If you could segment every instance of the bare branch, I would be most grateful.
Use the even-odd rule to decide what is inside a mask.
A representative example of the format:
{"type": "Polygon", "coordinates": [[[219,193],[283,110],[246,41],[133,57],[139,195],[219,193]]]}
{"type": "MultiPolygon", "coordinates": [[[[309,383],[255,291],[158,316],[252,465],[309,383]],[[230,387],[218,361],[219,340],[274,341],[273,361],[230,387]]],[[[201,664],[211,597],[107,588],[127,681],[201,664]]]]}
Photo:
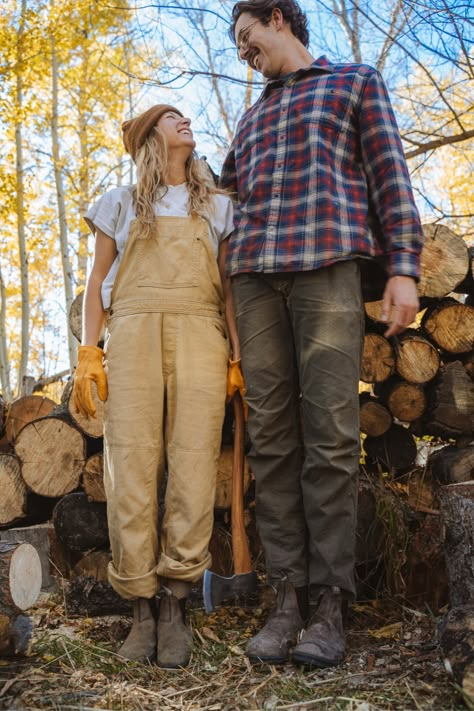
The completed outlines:
{"type": "MultiPolygon", "coordinates": [[[[419,147],[405,154],[407,159],[412,158],[444,146],[465,141],[474,137],[474,129],[464,131],[459,134],[442,137],[419,145],[419,147]]],[[[413,140],[412,143],[416,143],[413,140]]]]}

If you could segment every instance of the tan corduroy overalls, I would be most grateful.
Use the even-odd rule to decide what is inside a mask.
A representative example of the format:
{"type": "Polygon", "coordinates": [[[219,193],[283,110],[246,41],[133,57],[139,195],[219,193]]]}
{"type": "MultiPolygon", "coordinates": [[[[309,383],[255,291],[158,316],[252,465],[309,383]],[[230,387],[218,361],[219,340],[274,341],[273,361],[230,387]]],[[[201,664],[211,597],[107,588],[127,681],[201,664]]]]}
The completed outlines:
{"type": "Polygon", "coordinates": [[[116,591],[125,598],[151,597],[159,590],[159,577],[196,582],[211,563],[208,545],[212,531],[216,476],[225,406],[227,365],[229,347],[224,324],[222,287],[216,259],[209,240],[207,222],[201,217],[157,217],[153,237],[142,239],[137,220],[133,221],[114,285],[108,314],[105,364],[108,380],[108,395],[104,417],[104,472],[112,561],[109,567],[109,580],[116,591]],[[168,475],[165,498],[165,511],[158,531],[158,495],[165,469],[168,475]]]}

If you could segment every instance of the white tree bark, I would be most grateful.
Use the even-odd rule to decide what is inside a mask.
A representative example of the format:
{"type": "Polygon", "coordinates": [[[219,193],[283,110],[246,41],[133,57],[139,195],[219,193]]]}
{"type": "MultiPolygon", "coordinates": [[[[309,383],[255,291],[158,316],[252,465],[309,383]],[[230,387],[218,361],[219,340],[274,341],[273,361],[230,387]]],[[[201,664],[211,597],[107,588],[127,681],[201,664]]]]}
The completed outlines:
{"type": "Polygon", "coordinates": [[[1,300],[0,305],[0,380],[3,396],[9,403],[13,398],[13,394],[10,379],[10,367],[7,344],[6,323],[6,290],[0,264],[0,296],[1,300]]]}
{"type": "MultiPolygon", "coordinates": [[[[63,178],[61,168],[61,158],[59,137],[58,116],[59,93],[58,78],[58,62],[54,35],[51,33],[50,40],[51,56],[52,100],[51,130],[54,173],[57,199],[60,243],[66,305],[68,314],[74,299],[73,284],[73,272],[69,253],[67,221],[63,178]]],[[[68,340],[68,350],[70,369],[72,371],[77,362],[77,349],[74,337],[68,324],[67,334],[68,340]]],[[[54,3],[50,2],[52,8],[54,3]]]]}
{"type": "Polygon", "coordinates": [[[19,250],[21,291],[21,351],[18,375],[18,388],[20,388],[27,371],[29,354],[29,316],[30,312],[29,295],[28,262],[26,244],[26,234],[24,196],[24,167],[22,142],[23,112],[23,81],[24,49],[24,30],[26,7],[26,0],[21,0],[21,7],[17,38],[16,94],[16,114],[15,135],[16,157],[16,196],[17,230],[19,250]]]}

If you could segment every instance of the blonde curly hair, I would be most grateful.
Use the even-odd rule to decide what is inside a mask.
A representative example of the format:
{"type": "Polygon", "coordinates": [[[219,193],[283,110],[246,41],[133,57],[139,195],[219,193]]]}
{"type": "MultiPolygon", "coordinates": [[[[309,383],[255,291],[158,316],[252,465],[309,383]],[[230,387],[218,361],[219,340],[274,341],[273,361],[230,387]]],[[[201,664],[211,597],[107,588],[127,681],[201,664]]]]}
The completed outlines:
{"type": "MultiPolygon", "coordinates": [[[[168,150],[166,138],[157,125],[154,130],[150,132],[144,143],[138,151],[135,160],[137,172],[137,181],[134,191],[134,201],[135,209],[143,237],[150,237],[155,221],[155,202],[166,195],[166,186],[165,179],[168,163],[168,150]]],[[[189,211],[191,215],[210,216],[214,208],[213,195],[224,191],[216,187],[210,169],[205,160],[198,158],[194,151],[186,161],[185,168],[186,181],[189,194],[189,211]]]]}

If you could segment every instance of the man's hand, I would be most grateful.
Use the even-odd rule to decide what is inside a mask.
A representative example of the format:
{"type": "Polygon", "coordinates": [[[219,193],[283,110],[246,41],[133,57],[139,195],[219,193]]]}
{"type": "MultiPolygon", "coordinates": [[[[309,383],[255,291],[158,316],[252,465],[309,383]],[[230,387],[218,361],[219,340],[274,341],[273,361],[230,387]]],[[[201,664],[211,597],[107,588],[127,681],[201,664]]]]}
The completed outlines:
{"type": "Polygon", "coordinates": [[[78,350],[78,364],[74,375],[73,394],[73,400],[76,412],[82,414],[85,418],[96,417],[96,408],[93,401],[92,394],[92,382],[96,382],[98,397],[103,401],[107,400],[108,392],[107,379],[102,360],[104,355],[101,348],[94,346],[80,346],[78,350]]]}
{"type": "Polygon", "coordinates": [[[399,334],[413,322],[419,309],[419,301],[415,281],[412,277],[406,276],[394,276],[388,280],[385,288],[382,303],[382,320],[388,323],[389,327],[383,335],[387,338],[399,334]]]}

